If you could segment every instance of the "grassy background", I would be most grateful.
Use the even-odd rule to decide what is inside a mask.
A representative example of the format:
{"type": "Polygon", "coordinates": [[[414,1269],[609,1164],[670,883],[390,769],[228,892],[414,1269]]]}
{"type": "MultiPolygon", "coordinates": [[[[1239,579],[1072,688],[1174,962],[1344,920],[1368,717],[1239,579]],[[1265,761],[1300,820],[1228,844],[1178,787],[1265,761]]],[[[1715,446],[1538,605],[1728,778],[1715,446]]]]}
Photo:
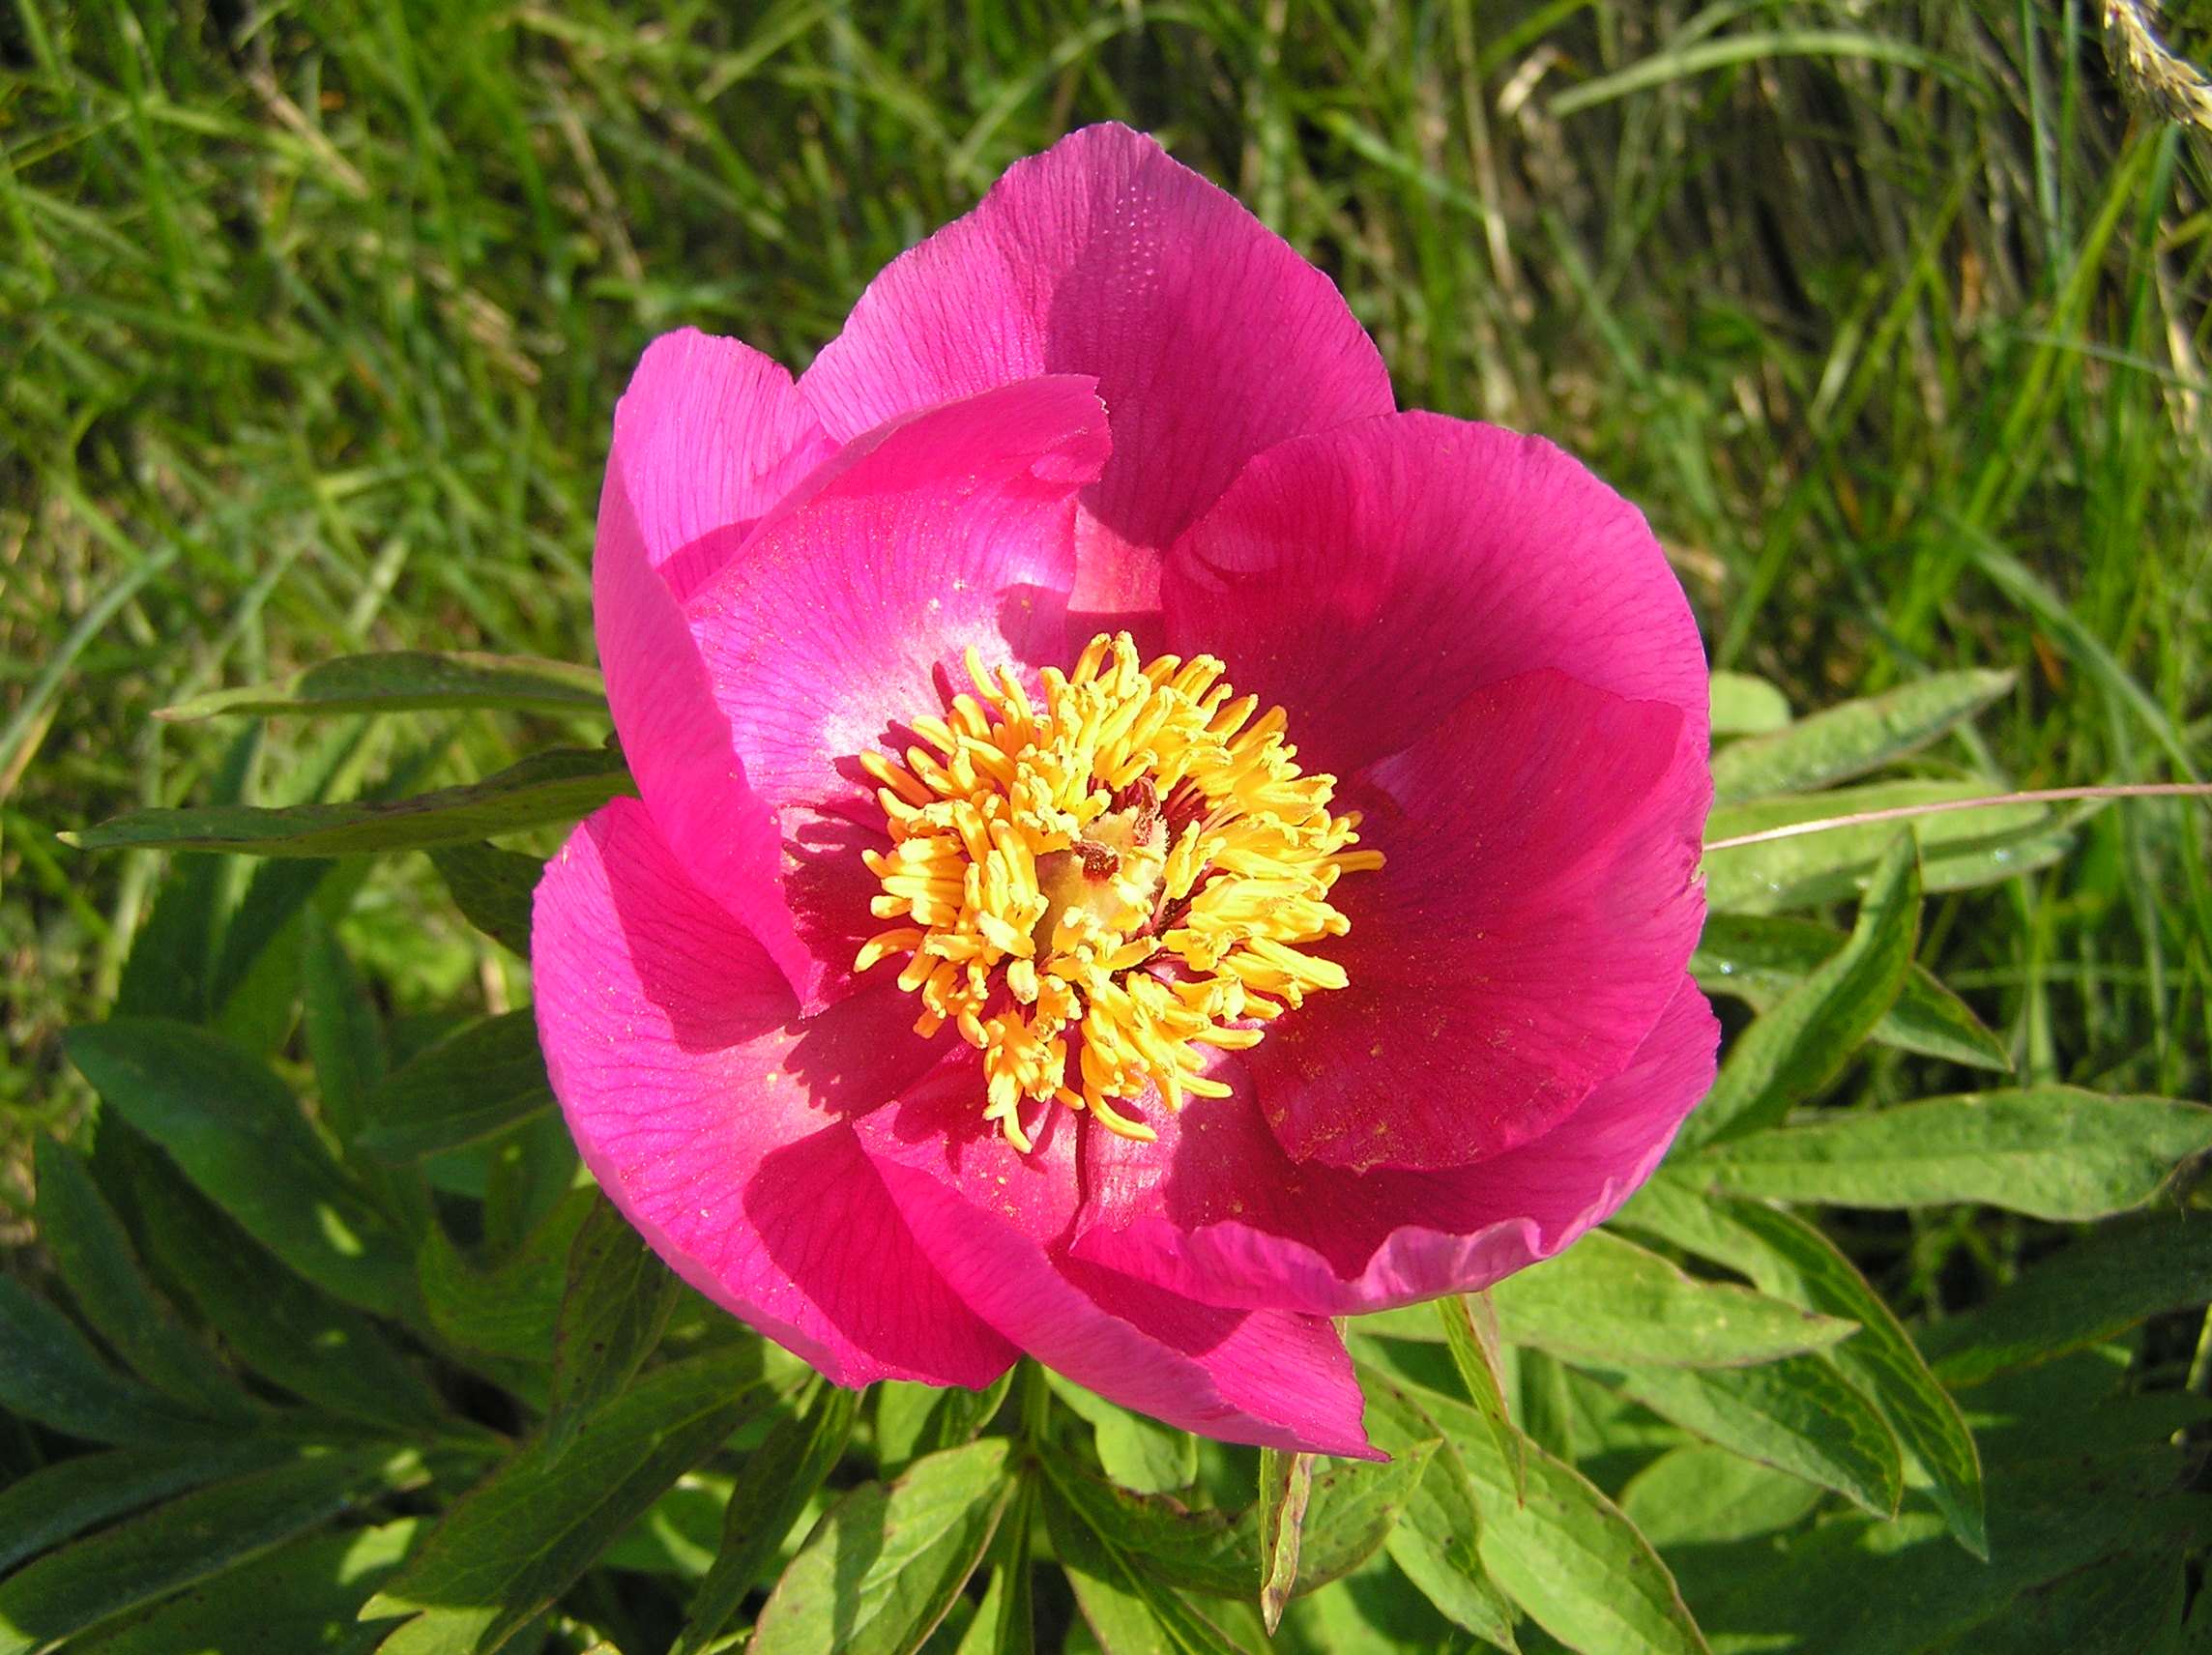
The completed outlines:
{"type": "MultiPolygon", "coordinates": [[[[159,869],[150,858],[75,857],[50,831],[205,789],[226,738],[146,718],[173,699],[361,648],[473,646],[587,659],[590,527],[612,402],[649,336],[690,322],[804,365],[882,263],[972,202],[1004,165],[1084,121],[1130,120],[1227,185],[1337,279],[1384,350],[1404,402],[1554,434],[1646,508],[1696,602],[1717,662],[1771,676],[1802,711],[1953,664],[2020,668],[2014,697],[1932,765],[1980,764],[2026,786],[2174,778],[2212,767],[2205,332],[2212,193],[2203,136],[2130,114],[2108,73],[2087,0],[1880,5],[1339,0],[691,4],[10,0],[0,16],[0,1223],[24,1212],[24,1145],[83,1108],[54,1034],[103,1006],[159,869]]],[[[2152,801],[2099,815],[2058,867],[1934,908],[1923,953],[2004,1032],[2027,1075],[2203,1097],[2212,1019],[2212,907],[2200,806],[2152,801]]],[[[429,750],[441,773],[480,772],[547,732],[490,721],[440,733],[388,719],[369,729],[274,728],[248,784],[267,802],[374,783],[398,753],[429,750]]],[[[405,861],[380,872],[355,922],[397,1006],[519,993],[405,861]]],[[[1883,1242],[1900,1308],[1939,1309],[1947,1263],[1989,1243],[1957,1230],[1883,1242]]],[[[1847,1086],[1897,1091],[1894,1054],[1853,1071],[1847,1086]]]]}

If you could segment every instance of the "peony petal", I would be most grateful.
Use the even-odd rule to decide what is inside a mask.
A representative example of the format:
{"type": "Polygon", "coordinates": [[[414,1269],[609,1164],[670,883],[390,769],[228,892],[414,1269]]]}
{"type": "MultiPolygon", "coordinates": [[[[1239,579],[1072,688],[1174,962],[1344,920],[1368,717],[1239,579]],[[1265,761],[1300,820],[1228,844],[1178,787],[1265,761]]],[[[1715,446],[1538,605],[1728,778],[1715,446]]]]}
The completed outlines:
{"type": "Polygon", "coordinates": [[[764,522],[740,558],[691,601],[687,614],[717,704],[733,729],[752,784],[772,806],[873,803],[853,756],[883,745],[904,719],[944,711],[946,687],[965,682],[961,653],[974,644],[989,663],[1062,660],[1064,600],[1072,581],[1074,492],[1096,476],[1109,449],[1104,416],[1087,379],[1064,375],[1013,384],[917,416],[889,430],[790,510],[764,522]]]}
{"type": "Polygon", "coordinates": [[[943,1070],[898,1104],[857,1122],[855,1130],[922,1249],[978,1316],[1053,1370],[1128,1408],[1214,1438],[1367,1458],[1358,1388],[1341,1342],[1325,1320],[1265,1310],[1229,1310],[1202,1304],[1118,1271],[1067,1257],[1062,1234],[1075,1212],[1077,1140],[1097,1128],[1057,1105],[1046,1112],[1033,1152],[1020,1154],[981,1122],[981,1087],[973,1075],[947,1083],[943,1070]]]}
{"type": "Polygon", "coordinates": [[[1708,686],[1703,652],[1684,595],[1640,512],[1548,441],[1418,412],[1371,421],[1283,445],[1258,457],[1168,559],[1162,590],[1170,650],[1221,656],[1237,690],[1285,707],[1305,768],[1344,775],[1414,741],[1476,688],[1543,666],[1629,700],[1665,702],[1682,710],[1696,743],[1704,739],[1708,686]]]}
{"type": "MultiPolygon", "coordinates": [[[[1115,455],[1085,505],[1121,540],[1161,549],[1206,509],[1252,455],[1287,438],[1391,411],[1394,397],[1379,355],[1331,282],[1217,187],[1169,159],[1154,141],[1120,126],[1093,126],[1008,170],[975,211],[892,262],[864,292],[841,335],[824,349],[800,385],[832,433],[849,437],[907,411],[1037,374],[1094,374],[1113,421],[1115,455]]],[[[1127,571],[1115,571],[1099,583],[1118,590],[1132,584],[1127,571]]]]}
{"type": "Polygon", "coordinates": [[[609,474],[619,474],[650,563],[667,579],[680,601],[706,580],[741,542],[746,529],[837,448],[782,365],[741,342],[685,329],[659,336],[648,346],[616,411],[609,474]]]}
{"type": "Polygon", "coordinates": [[[1015,1350],[969,1311],[920,1251],[855,1138],[850,1118],[888,1100],[940,1057],[907,1031],[908,996],[863,992],[813,1019],[794,1022],[795,997],[763,949],[690,881],[641,803],[620,798],[581,825],[549,867],[536,898],[533,960],[538,1029],[551,1079],[582,1155],[609,1197],[685,1281],[848,1386],[891,1378],[981,1386],[1012,1361],[1015,1350]]]}
{"type": "Polygon", "coordinates": [[[1161,1141],[1146,1147],[1097,1133],[1085,1144],[1086,1205],[1073,1254],[1210,1304],[1273,1306],[1317,1315],[1358,1314],[1484,1287],[1558,1251],[1612,1214],[1659,1164],[1681,1120],[1712,1084],[1719,1030],[1706,1001],[1687,977],[1627,1065],[1542,1137],[1470,1166],[1437,1173],[1381,1169],[1362,1174],[1291,1162],[1268,1130],[1238,1064],[1224,1063],[1219,1075],[1239,1087],[1230,1099],[1199,1099],[1158,1122],[1161,1141]]]}
{"type": "Polygon", "coordinates": [[[1383,1165],[1439,1170],[1492,1156],[1543,1133],[1625,1064],[1672,998],[1703,921],[1699,839],[1710,794],[1703,731],[1688,732],[1680,709],[1663,702],[1630,702],[1544,669],[1494,683],[1470,696],[1419,742],[1352,778],[1337,798],[1362,811],[1361,841],[1384,852],[1384,868],[1344,876],[1331,895],[1351,932],[1319,947],[1342,963],[1351,982],[1284,1018],[1248,1056],[1261,1106],[1292,1157],[1358,1171],[1383,1165]]]}
{"type": "Polygon", "coordinates": [[[597,640],[612,715],[638,790],[666,842],[675,849],[694,883],[763,943],[788,980],[805,986],[817,973],[812,958],[798,937],[777,883],[780,856],[775,817],[748,785],[728,721],[715,703],[699,652],[672,590],[655,566],[623,466],[611,460],[598,515],[593,579],[597,640]]]}

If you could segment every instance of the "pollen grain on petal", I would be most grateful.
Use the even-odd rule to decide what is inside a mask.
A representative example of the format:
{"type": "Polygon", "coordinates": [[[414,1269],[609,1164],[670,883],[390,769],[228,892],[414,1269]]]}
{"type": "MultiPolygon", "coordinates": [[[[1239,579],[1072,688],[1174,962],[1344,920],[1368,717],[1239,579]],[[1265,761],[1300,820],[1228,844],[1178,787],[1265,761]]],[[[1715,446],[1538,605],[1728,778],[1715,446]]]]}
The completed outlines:
{"type": "Polygon", "coordinates": [[[1129,635],[1097,635],[1067,673],[1041,673],[1041,707],[1009,667],[989,668],[973,649],[964,663],[975,693],[954,695],[946,713],[909,721],[921,742],[899,757],[860,755],[885,812],[892,849],[864,857],[881,885],[870,911],[891,925],[863,944],[856,971],[906,954],[898,982],[922,1002],[917,1030],[927,1036],[948,1023],[983,1054],[986,1117],[1022,1151],[1053,1102],[1087,1111],[1111,1132],[1145,1141],[1155,1132],[1121,1107],[1154,1094],[1167,1108],[1228,1090],[1205,1072],[1208,1052],[1257,1045],[1267,1023],[1313,993],[1346,986],[1341,966],[1302,949],[1350,926],[1328,898],[1339,875],[1380,868],[1382,855],[1355,845],[1357,815],[1329,812],[1334,777],[1299,771],[1282,712],[1234,695],[1215,658],[1163,656],[1142,665],[1129,635]]]}

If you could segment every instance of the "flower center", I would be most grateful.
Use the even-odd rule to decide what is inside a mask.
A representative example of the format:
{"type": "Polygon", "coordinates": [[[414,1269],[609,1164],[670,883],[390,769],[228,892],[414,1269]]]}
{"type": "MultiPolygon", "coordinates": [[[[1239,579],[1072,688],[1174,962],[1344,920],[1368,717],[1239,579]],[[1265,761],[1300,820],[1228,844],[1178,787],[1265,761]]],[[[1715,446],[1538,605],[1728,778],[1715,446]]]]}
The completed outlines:
{"type": "Polygon", "coordinates": [[[925,1007],[916,1030],[929,1036],[948,1021],[983,1055],[989,1118],[1018,1149],[1032,1147],[1022,1106],[1058,1099],[1124,1137],[1151,1141],[1155,1131],[1114,1107],[1152,1089],[1172,1111],[1188,1095],[1226,1095],[1230,1089],[1205,1075],[1203,1049],[1255,1046],[1266,1024],[1313,991],[1346,986],[1342,967],[1299,948],[1350,926],[1327,898],[1340,873],[1381,867],[1380,852],[1355,849],[1357,815],[1330,815],[1333,776],[1300,774],[1278,708],[1254,720],[1255,697],[1235,698],[1218,659],[1165,656],[1141,666],[1130,637],[1097,635],[1069,674],[1044,668],[1040,710],[1008,666],[987,675],[974,649],[965,662],[977,694],[954,697],[948,717],[912,720],[923,742],[899,761],[869,752],[859,760],[879,786],[893,849],[864,856],[884,888],[871,904],[877,917],[910,921],[868,940],[855,962],[860,972],[894,954],[911,955],[898,979],[925,1007]]]}

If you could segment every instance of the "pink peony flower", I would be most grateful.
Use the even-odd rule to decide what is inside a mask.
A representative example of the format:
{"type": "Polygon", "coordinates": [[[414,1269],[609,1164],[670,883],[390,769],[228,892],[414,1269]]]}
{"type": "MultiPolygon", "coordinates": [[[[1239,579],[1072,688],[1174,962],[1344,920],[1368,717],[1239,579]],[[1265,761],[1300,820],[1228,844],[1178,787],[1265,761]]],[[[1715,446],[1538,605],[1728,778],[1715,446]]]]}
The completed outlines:
{"type": "Polygon", "coordinates": [[[1641,515],[1550,443],[1395,407],[1382,361],[1330,282],[1217,189],[1126,129],[1096,127],[1010,170],[975,211],[888,266],[800,380],[742,344],[684,331],[652,344],[617,412],[594,567],[597,636],[615,721],[641,791],[581,824],[538,887],[534,958],[539,1028],[556,1093],[600,1185],[688,1282],[846,1385],[891,1378],[982,1387],[1023,1351],[1118,1402],[1216,1438],[1365,1454],[1353,1369],[1329,1318],[1481,1287],[1557,1250],[1613,1211],[1649,1172],[1712,1074],[1717,1025],[1683,969],[1703,918],[1697,857],[1709,796],[1705,663],[1688,608],[1641,515]]]}

